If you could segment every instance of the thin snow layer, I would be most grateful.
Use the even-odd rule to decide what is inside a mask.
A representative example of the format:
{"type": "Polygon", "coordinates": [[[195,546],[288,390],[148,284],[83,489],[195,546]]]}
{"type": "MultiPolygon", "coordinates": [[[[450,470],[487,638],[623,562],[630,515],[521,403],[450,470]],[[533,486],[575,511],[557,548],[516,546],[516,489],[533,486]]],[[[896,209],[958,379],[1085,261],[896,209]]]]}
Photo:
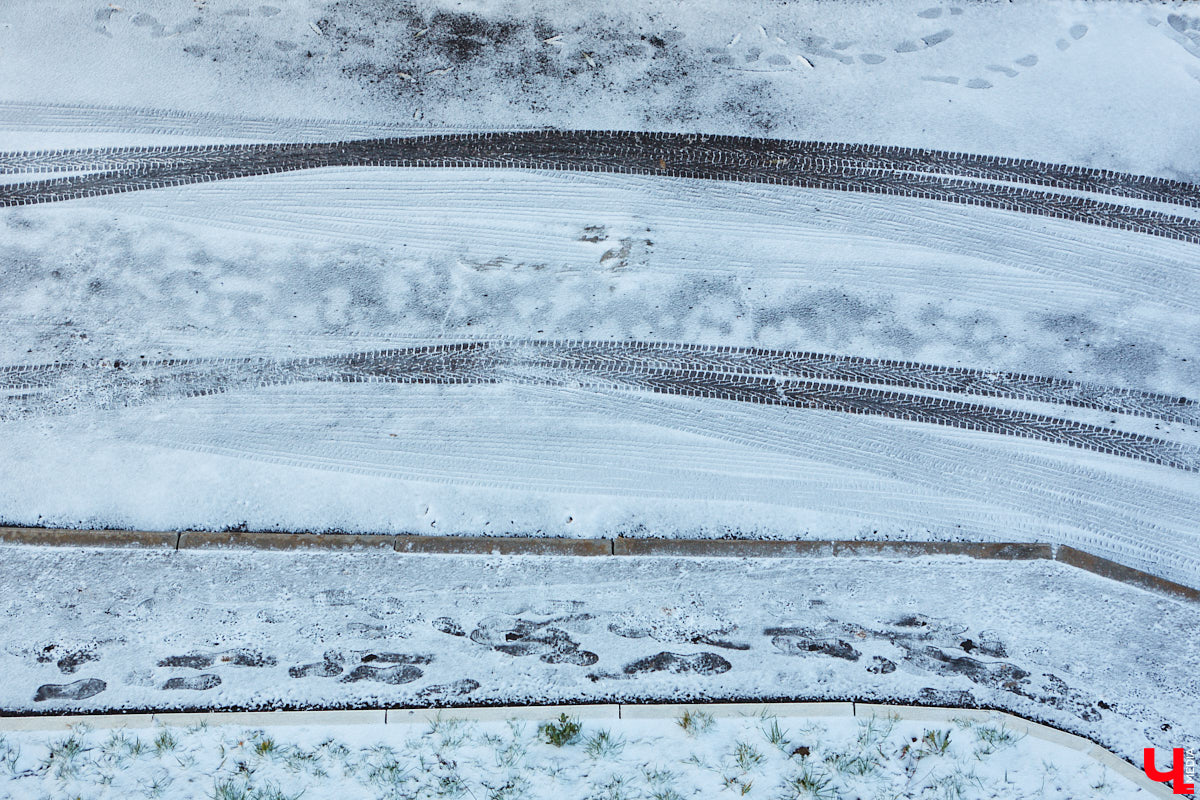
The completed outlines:
{"type": "MultiPolygon", "coordinates": [[[[233,0],[138,0],[132,3],[9,1],[0,12],[0,99],[27,103],[119,106],[231,115],[329,119],[300,128],[305,133],[380,131],[399,124],[439,127],[537,127],[702,131],[909,145],[1017,156],[1187,177],[1200,171],[1193,135],[1200,124],[1200,19],[1187,3],[935,3],[925,0],[778,3],[767,0],[626,3],[510,0],[503,2],[296,0],[259,4],[233,0]]],[[[111,114],[90,122],[62,108],[29,114],[6,107],[17,135],[30,127],[102,134],[123,127],[111,114]]],[[[143,115],[136,122],[144,132],[172,131],[221,137],[239,126],[162,115],[143,115]]],[[[291,138],[261,121],[241,128],[244,138],[291,138]]]]}
{"type": "MultiPolygon", "coordinates": [[[[1049,376],[1188,398],[1200,396],[1198,247],[1120,230],[930,201],[782,187],[629,176],[489,170],[328,169],[143,192],[4,212],[1,284],[10,301],[0,348],[6,365],[139,365],[155,361],[140,380],[174,380],[176,359],[304,359],[452,342],[584,340],[751,346],[1049,376]]],[[[221,390],[219,360],[212,377],[184,378],[177,394],[113,401],[107,379],[86,370],[49,389],[51,413],[0,414],[7,458],[0,461],[0,515],[7,523],[155,529],[245,527],[257,529],[448,533],[1024,540],[1068,543],[1187,584],[1200,576],[1200,548],[1192,523],[1200,511],[1194,472],[1035,440],[880,417],[607,389],[568,371],[553,384],[431,385],[359,382],[273,384],[266,379],[221,390]]],[[[988,404],[1156,438],[1195,453],[1196,423],[1000,399],[988,404]]],[[[16,409],[35,397],[21,371],[6,371],[7,402],[16,409]]]]}
{"type": "Polygon", "coordinates": [[[999,708],[1085,735],[1131,759],[1146,746],[1196,748],[1200,703],[1194,674],[1200,643],[1184,633],[1200,625],[1198,607],[1048,562],[992,562],[953,558],[784,560],[402,556],[389,552],[120,551],[7,546],[0,561],[0,584],[14,588],[0,602],[8,631],[0,656],[0,707],[10,711],[57,712],[123,709],[321,707],[710,699],[853,699],[999,708]]]}
{"type": "MultiPolygon", "coordinates": [[[[1030,540],[1066,543],[1195,586],[1200,579],[1199,428],[1194,406],[1169,399],[1200,399],[1200,245],[1130,230],[929,199],[685,178],[493,169],[327,168],[204,183],[3,210],[0,236],[0,523],[67,526],[517,534],[1030,540]],[[975,369],[979,381],[1036,376],[1089,383],[1091,394],[1156,393],[1157,413],[1006,398],[979,399],[901,385],[902,400],[887,397],[889,382],[820,391],[866,393],[853,414],[707,396],[713,376],[679,394],[649,389],[631,360],[616,385],[579,370],[516,366],[503,375],[447,372],[436,386],[347,370],[332,382],[293,377],[306,359],[343,357],[350,365],[399,347],[503,341],[533,348],[554,340],[752,347],[975,369]],[[262,380],[239,373],[235,359],[259,359],[262,380]],[[1044,423],[1009,425],[1020,414],[1054,417],[1044,423]]],[[[544,127],[692,131],[933,147],[1193,179],[1200,169],[1191,133],[1200,127],[1200,18],[1183,6],[1134,4],[718,3],[601,5],[584,3],[241,3],[36,4],[19,0],[0,11],[0,144],[5,148],[333,140],[429,131],[544,127]]],[[[747,399],[777,401],[784,393],[768,370],[747,399]]],[[[1198,212],[1183,204],[1168,209],[1186,229],[1198,212]]],[[[5,185],[46,175],[15,173],[5,185]]]]}
{"type": "Polygon", "coordinates": [[[714,720],[698,708],[677,720],[566,721],[536,725],[518,720],[475,723],[447,718],[425,725],[283,727],[198,726],[193,728],[121,731],[74,730],[70,735],[24,732],[0,736],[0,760],[12,771],[6,782],[13,793],[126,798],[198,798],[227,797],[330,798],[347,796],[581,798],[653,797],[662,800],[718,796],[879,797],[1060,798],[1141,798],[1150,793],[1079,751],[1022,736],[997,723],[962,721],[934,725],[877,718],[862,720],[755,717],[714,720]]]}

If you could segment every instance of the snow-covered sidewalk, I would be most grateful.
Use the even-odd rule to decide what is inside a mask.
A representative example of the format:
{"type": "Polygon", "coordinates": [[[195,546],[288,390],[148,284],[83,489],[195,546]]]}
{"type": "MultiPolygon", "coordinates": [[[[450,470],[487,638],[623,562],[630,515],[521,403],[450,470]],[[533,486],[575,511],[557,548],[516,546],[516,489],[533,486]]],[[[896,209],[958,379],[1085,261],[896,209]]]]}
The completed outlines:
{"type": "Polygon", "coordinates": [[[1087,736],[1126,757],[1139,756],[1144,746],[1188,746],[1200,725],[1200,695],[1193,680],[1200,644],[1180,632],[1200,628],[1200,607],[1045,561],[978,561],[962,558],[862,559],[591,558],[400,555],[393,552],[128,551],[4,546],[0,583],[11,588],[0,606],[9,633],[0,652],[0,706],[9,711],[65,713],[78,710],[440,706],[488,703],[660,701],[710,699],[870,700],[1000,708],[1087,736]]]}

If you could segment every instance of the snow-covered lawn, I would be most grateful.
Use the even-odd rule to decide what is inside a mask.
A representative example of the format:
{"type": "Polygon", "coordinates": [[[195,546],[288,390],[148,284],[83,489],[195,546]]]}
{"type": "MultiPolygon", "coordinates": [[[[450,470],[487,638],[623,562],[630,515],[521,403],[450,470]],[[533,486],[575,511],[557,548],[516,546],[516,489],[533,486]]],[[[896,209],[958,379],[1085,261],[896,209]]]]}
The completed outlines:
{"type": "Polygon", "coordinates": [[[234,726],[159,727],[145,730],[93,730],[81,725],[69,733],[29,732],[6,734],[0,741],[6,793],[14,797],[214,798],[220,800],[346,797],[514,799],[523,797],[679,800],[690,797],[839,798],[1043,798],[1147,796],[1143,789],[1079,752],[1019,734],[999,724],[961,719],[944,725],[894,719],[814,719],[761,716],[716,719],[699,708],[674,719],[581,721],[564,715],[552,723],[516,720],[476,722],[441,717],[428,724],[253,728],[234,726]]]}

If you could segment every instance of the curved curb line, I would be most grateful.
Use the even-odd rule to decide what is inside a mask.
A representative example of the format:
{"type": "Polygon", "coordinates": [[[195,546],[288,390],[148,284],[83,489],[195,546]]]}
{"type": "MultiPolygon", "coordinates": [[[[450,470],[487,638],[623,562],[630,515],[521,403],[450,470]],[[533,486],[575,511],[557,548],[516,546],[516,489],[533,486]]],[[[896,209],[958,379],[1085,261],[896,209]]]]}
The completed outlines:
{"type": "Polygon", "coordinates": [[[1150,780],[1141,769],[1091,740],[1005,712],[945,707],[913,706],[849,702],[775,703],[606,704],[590,705],[504,706],[457,708],[234,712],[77,715],[0,718],[0,731],[60,731],[83,723],[95,729],[150,728],[159,725],[183,727],[201,724],[214,725],[273,726],[388,725],[425,724],[437,719],[457,719],[473,721],[495,721],[511,719],[534,721],[554,720],[560,713],[584,720],[671,719],[679,717],[685,710],[701,708],[716,718],[767,716],[790,718],[843,717],[869,718],[888,717],[901,720],[949,723],[960,720],[1001,724],[1014,732],[1079,752],[1122,776],[1157,798],[1176,797],[1168,786],[1150,780]]]}
{"type": "Polygon", "coordinates": [[[1193,602],[1200,602],[1200,590],[1095,555],[1071,546],[1024,542],[980,542],[813,540],[585,538],[548,537],[438,536],[407,534],[327,534],[267,532],[158,532],[111,530],[87,530],[0,526],[0,545],[150,548],[168,550],[201,550],[246,549],[272,551],[308,550],[397,552],[410,555],[549,556],[611,556],[709,558],[792,558],[807,557],[908,558],[938,556],[1004,560],[1051,560],[1122,583],[1193,602]]]}

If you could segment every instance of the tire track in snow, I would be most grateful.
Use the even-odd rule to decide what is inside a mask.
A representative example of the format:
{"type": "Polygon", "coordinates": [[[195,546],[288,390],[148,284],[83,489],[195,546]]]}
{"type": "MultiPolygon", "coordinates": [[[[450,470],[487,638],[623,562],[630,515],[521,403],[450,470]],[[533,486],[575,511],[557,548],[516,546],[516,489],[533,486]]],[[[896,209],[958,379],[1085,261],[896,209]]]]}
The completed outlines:
{"type": "Polygon", "coordinates": [[[1124,414],[1122,403],[1147,412],[1146,401],[1159,404],[1156,412],[1171,404],[1194,413],[1195,403],[1178,397],[1162,408],[1164,397],[1135,392],[1085,391],[1085,384],[957,369],[812,354],[789,354],[753,349],[688,347],[645,343],[472,342],[289,360],[261,359],[169,360],[128,365],[118,361],[95,364],[12,368],[0,373],[0,387],[10,392],[9,407],[0,418],[16,419],[42,413],[69,413],[81,409],[129,406],[166,398],[191,397],[298,382],[517,383],[647,391],[662,394],[871,415],[1045,441],[1189,471],[1200,470],[1200,452],[1196,448],[1155,437],[1018,410],[996,408],[957,400],[829,381],[884,383],[925,390],[1037,399],[1042,402],[1084,405],[1124,414]]]}
{"type": "Polygon", "coordinates": [[[946,493],[976,503],[971,522],[990,528],[1000,540],[1018,531],[1040,541],[1051,531],[1051,541],[1077,546],[1157,574],[1170,573],[1171,579],[1187,583],[1200,563],[1200,548],[1192,534],[1197,511],[1195,501],[1143,480],[1120,477],[1092,466],[1031,453],[1003,453],[973,442],[946,439],[926,431],[887,425],[884,420],[864,419],[857,426],[841,415],[825,414],[817,423],[797,429],[787,409],[775,407],[775,414],[750,414],[744,407],[732,406],[702,411],[652,395],[603,390],[577,395],[569,400],[578,411],[596,410],[617,420],[641,422],[751,448],[831,464],[851,464],[856,470],[884,477],[900,475],[925,490],[946,493]],[[1014,519],[1012,512],[992,513],[985,503],[1033,515],[1045,523],[1031,528],[1014,519]]]}
{"type": "Polygon", "coordinates": [[[751,376],[723,376],[661,370],[648,370],[635,375],[613,371],[595,373],[592,383],[569,377],[565,380],[594,388],[636,388],[663,394],[869,415],[1038,440],[1114,455],[1189,471],[1200,471],[1200,450],[1166,440],[1027,412],[1013,411],[943,399],[872,389],[806,381],[789,381],[751,376]]]}
{"type": "Polygon", "coordinates": [[[33,390],[61,385],[69,372],[89,369],[142,371],[165,367],[177,375],[188,376],[186,369],[256,368],[264,385],[321,379],[323,365],[344,369],[344,378],[390,375],[404,369],[417,376],[432,367],[437,375],[471,365],[485,369],[498,363],[538,366],[566,370],[632,371],[636,369],[693,371],[711,375],[752,375],[885,385],[912,389],[1050,403],[1200,426],[1200,403],[1187,398],[1049,377],[883,359],[762,348],[632,341],[565,341],[503,340],[417,346],[283,361],[255,358],[151,361],[133,364],[116,361],[89,365],[67,364],[0,367],[0,389],[10,391],[33,390]],[[281,370],[296,376],[292,380],[272,377],[281,370]]]}
{"type": "MultiPolygon", "coordinates": [[[[653,140],[685,140],[689,152],[702,156],[714,163],[752,163],[751,157],[765,164],[782,160],[795,164],[827,163],[836,168],[934,174],[992,181],[1027,184],[1200,208],[1200,185],[1184,181],[1095,168],[1008,157],[886,145],[778,140],[749,137],[646,133],[561,132],[588,135],[618,135],[653,140]]],[[[220,165],[225,158],[241,153],[264,154],[272,149],[296,144],[263,143],[259,144],[86,148],[0,153],[0,173],[51,172],[55,171],[136,169],[182,163],[220,165]]],[[[426,135],[371,141],[422,140],[426,135]]],[[[674,152],[666,148],[657,155],[665,159],[674,152]]],[[[458,134],[467,137],[481,134],[458,134]]]]}
{"type": "MultiPolygon", "coordinates": [[[[1007,166],[1007,160],[997,158],[990,168],[965,159],[906,156],[874,157],[869,146],[821,145],[813,155],[800,143],[757,139],[677,134],[575,131],[543,131],[506,133],[454,134],[327,143],[119,149],[8,155],[10,169],[60,169],[70,165],[106,170],[98,173],[4,185],[0,190],[0,208],[310,169],[355,166],[507,168],[607,172],[791,185],[811,188],[913,197],[1046,216],[1200,244],[1200,219],[1018,186],[977,182],[974,177],[1002,175],[1016,181],[1029,174],[1035,183],[1077,190],[1082,185],[1100,193],[1117,194],[1125,177],[1116,173],[1090,174],[1068,166],[1057,170],[1007,166]],[[926,171],[944,162],[955,177],[926,171]],[[852,157],[837,148],[857,148],[852,157]],[[910,166],[902,171],[893,166],[902,162],[910,166]]],[[[1141,200],[1149,196],[1184,205],[1197,203],[1195,187],[1128,175],[1131,196],[1141,200]]]]}

